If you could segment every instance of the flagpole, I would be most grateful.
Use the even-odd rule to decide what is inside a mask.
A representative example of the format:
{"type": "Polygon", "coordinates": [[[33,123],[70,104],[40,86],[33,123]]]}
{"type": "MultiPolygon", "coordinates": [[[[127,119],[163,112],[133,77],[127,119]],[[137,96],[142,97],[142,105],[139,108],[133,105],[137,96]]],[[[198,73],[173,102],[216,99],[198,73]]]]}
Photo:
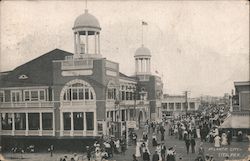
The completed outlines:
{"type": "Polygon", "coordinates": [[[142,42],[142,47],[143,45],[143,19],[141,23],[142,29],[142,34],[141,32],[142,36],[141,34],[142,42]]]}

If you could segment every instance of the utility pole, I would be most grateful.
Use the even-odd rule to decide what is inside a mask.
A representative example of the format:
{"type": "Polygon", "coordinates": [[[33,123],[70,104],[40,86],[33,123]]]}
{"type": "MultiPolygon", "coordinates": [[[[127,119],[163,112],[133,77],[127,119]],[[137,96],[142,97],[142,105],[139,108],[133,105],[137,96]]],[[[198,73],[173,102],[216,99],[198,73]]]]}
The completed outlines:
{"type": "Polygon", "coordinates": [[[188,107],[188,93],[191,91],[184,91],[185,101],[185,113],[187,117],[188,107]]]}
{"type": "Polygon", "coordinates": [[[188,91],[185,91],[185,113],[187,117],[188,104],[188,91]]]}

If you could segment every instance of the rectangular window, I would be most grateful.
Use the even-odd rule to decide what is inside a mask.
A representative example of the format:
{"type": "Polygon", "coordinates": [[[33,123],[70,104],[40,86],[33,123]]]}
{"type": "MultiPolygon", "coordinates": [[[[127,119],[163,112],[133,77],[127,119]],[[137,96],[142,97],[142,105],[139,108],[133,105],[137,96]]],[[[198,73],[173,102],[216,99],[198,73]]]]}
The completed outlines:
{"type": "Polygon", "coordinates": [[[65,113],[63,113],[63,118],[64,126],[64,130],[71,130],[71,113],[67,112],[65,113]]]}
{"type": "Polygon", "coordinates": [[[24,101],[30,101],[30,91],[24,91],[24,101]]]}
{"type": "Polygon", "coordinates": [[[190,109],[194,110],[195,108],[195,103],[194,102],[190,102],[189,107],[190,105],[190,109]]]}
{"type": "Polygon", "coordinates": [[[170,110],[174,110],[174,103],[169,103],[169,108],[170,110]]]}
{"type": "Polygon", "coordinates": [[[74,129],[75,130],[83,130],[84,126],[83,128],[84,125],[83,124],[83,112],[74,112],[73,115],[74,129]]]}
{"type": "Polygon", "coordinates": [[[77,100],[77,89],[72,89],[73,100],[77,100]]]}
{"type": "Polygon", "coordinates": [[[125,100],[125,93],[126,92],[122,91],[122,100],[125,100]]]}
{"type": "Polygon", "coordinates": [[[181,103],[176,103],[176,108],[177,110],[181,110],[181,103]]]}
{"type": "Polygon", "coordinates": [[[31,101],[38,101],[39,100],[38,95],[38,91],[31,91],[31,101]]]}
{"type": "Polygon", "coordinates": [[[67,100],[71,100],[71,89],[68,89],[67,92],[67,100]]]}
{"type": "Polygon", "coordinates": [[[79,91],[79,100],[83,100],[84,99],[84,95],[83,88],[80,88],[79,91]]]}
{"type": "Polygon", "coordinates": [[[44,90],[40,90],[39,92],[40,98],[40,100],[44,101],[45,99],[45,91],[44,90]]]}
{"type": "Polygon", "coordinates": [[[113,115],[113,111],[110,112],[111,121],[114,121],[113,115]]]}
{"type": "Polygon", "coordinates": [[[20,102],[21,100],[21,91],[11,91],[11,101],[14,102],[20,102]]]}
{"type": "Polygon", "coordinates": [[[12,130],[12,115],[14,114],[10,113],[2,113],[1,117],[2,125],[2,130],[12,130]]]}
{"type": "Polygon", "coordinates": [[[15,130],[26,130],[26,114],[24,113],[15,113],[15,130]]]}
{"type": "Polygon", "coordinates": [[[89,100],[89,89],[87,87],[85,90],[85,100],[89,100]]]}
{"type": "Polygon", "coordinates": [[[90,92],[90,96],[91,98],[89,99],[93,100],[94,98],[93,99],[93,94],[91,90],[90,92]]]}
{"type": "Polygon", "coordinates": [[[0,91],[0,102],[5,102],[5,98],[4,91],[0,91]]]}
{"type": "Polygon", "coordinates": [[[94,130],[94,113],[92,112],[86,112],[86,118],[87,130],[94,130]]]}
{"type": "Polygon", "coordinates": [[[39,130],[40,126],[40,118],[39,113],[28,113],[28,120],[29,126],[29,130],[39,130]]]}
{"type": "Polygon", "coordinates": [[[116,99],[116,89],[113,89],[113,99],[117,100],[116,99]]]}
{"type": "Polygon", "coordinates": [[[45,130],[53,130],[53,113],[42,113],[42,129],[45,130]]]}
{"type": "Polygon", "coordinates": [[[129,100],[129,92],[126,92],[126,100],[129,100]]]}
{"type": "Polygon", "coordinates": [[[167,105],[169,105],[167,103],[163,103],[163,109],[167,109],[167,105]]]}

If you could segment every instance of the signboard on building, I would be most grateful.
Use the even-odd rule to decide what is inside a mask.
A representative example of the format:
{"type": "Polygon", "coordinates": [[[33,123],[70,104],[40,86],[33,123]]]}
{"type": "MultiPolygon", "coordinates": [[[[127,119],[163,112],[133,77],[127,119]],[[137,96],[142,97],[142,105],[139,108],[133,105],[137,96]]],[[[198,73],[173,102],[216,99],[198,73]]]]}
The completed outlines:
{"type": "Polygon", "coordinates": [[[128,121],[126,122],[127,124],[127,128],[136,128],[136,121],[128,121]]]}

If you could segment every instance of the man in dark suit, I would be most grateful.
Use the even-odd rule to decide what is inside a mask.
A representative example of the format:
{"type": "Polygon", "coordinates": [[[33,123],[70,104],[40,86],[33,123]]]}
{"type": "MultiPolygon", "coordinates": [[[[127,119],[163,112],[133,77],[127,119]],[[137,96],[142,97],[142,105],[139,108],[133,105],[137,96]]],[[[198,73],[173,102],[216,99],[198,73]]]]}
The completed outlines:
{"type": "Polygon", "coordinates": [[[150,156],[147,150],[147,148],[143,154],[143,161],[150,161],[150,156]]]}

